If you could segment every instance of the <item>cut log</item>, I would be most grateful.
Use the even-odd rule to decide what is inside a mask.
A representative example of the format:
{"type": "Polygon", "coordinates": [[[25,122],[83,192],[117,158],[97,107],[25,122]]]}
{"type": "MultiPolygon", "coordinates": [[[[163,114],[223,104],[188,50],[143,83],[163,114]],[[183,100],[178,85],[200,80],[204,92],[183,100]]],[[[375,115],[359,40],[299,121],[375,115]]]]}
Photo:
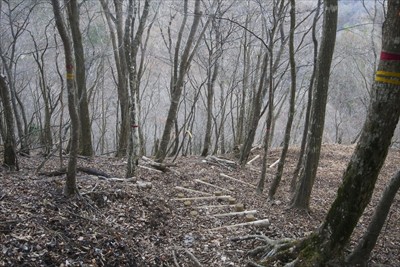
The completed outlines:
{"type": "Polygon", "coordinates": [[[256,186],[251,184],[238,179],[232,177],[222,173],[220,173],[220,176],[226,178],[230,179],[234,181],[238,182],[251,187],[256,188],[256,186]]]}
{"type": "Polygon", "coordinates": [[[172,171],[177,173],[178,172],[174,171],[169,167],[174,167],[178,166],[174,163],[161,163],[154,161],[151,159],[144,156],[142,156],[142,160],[146,162],[148,164],[153,168],[159,170],[163,172],[172,171]]]}
{"type": "Polygon", "coordinates": [[[256,214],[257,212],[257,210],[248,210],[250,211],[234,212],[229,213],[215,214],[211,214],[211,216],[218,217],[225,217],[241,215],[256,214]]]}
{"type": "Polygon", "coordinates": [[[260,157],[260,155],[256,155],[256,156],[245,164],[249,165],[253,162],[260,157]]]}
{"type": "Polygon", "coordinates": [[[232,196],[227,195],[225,196],[211,196],[199,197],[183,198],[174,198],[170,200],[174,200],[187,201],[196,200],[210,200],[217,199],[226,200],[230,198],[232,196]]]}
{"type": "Polygon", "coordinates": [[[219,189],[226,192],[233,193],[230,190],[220,187],[210,183],[205,182],[199,179],[195,179],[194,181],[198,183],[199,183],[209,186],[219,189]]]}
{"type": "Polygon", "coordinates": [[[273,168],[275,166],[279,163],[280,159],[277,160],[269,166],[269,168],[273,168]]]}
{"type": "Polygon", "coordinates": [[[232,229],[237,227],[246,226],[268,226],[270,223],[268,219],[262,219],[264,220],[260,220],[249,222],[243,223],[231,225],[223,226],[210,229],[210,231],[212,231],[224,229],[232,229]]]}
{"type": "Polygon", "coordinates": [[[223,208],[230,207],[234,207],[237,205],[203,205],[205,206],[202,206],[192,207],[196,209],[201,209],[216,208],[223,208]]]}
{"type": "Polygon", "coordinates": [[[205,192],[191,189],[183,187],[177,186],[175,188],[182,191],[186,191],[188,192],[201,194],[206,195],[210,195],[208,196],[212,195],[212,194],[205,192]]]}

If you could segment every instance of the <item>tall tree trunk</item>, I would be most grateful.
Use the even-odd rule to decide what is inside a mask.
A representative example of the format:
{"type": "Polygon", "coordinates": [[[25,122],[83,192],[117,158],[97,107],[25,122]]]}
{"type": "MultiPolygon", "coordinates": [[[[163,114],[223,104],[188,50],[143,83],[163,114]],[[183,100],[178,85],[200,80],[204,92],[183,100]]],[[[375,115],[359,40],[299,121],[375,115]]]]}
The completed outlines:
{"type": "MultiPolygon", "coordinates": [[[[399,121],[400,113],[400,82],[398,78],[400,71],[400,46],[398,41],[400,37],[400,17],[397,13],[400,9],[400,2],[395,0],[388,0],[387,17],[384,23],[383,32],[382,50],[376,78],[372,88],[373,92],[366,120],[358,143],[343,176],[343,181],[338,190],[338,194],[329,211],[320,229],[304,241],[305,246],[300,253],[298,266],[316,266],[316,262],[322,267],[328,260],[339,259],[351,236],[359,219],[370,201],[378,176],[386,158],[394,132],[399,121]]],[[[327,7],[333,10],[333,5],[327,7]]]]}
{"type": "Polygon", "coordinates": [[[86,156],[92,156],[93,154],[92,135],[88,101],[86,84],[86,80],[85,59],[81,33],[79,23],[79,10],[77,0],[70,0],[65,3],[67,4],[68,16],[73,43],[76,65],[76,85],[78,94],[79,120],[80,124],[79,131],[80,138],[79,139],[79,154],[86,156]]]}
{"type": "Polygon", "coordinates": [[[379,235],[389,213],[391,206],[398,191],[400,187],[400,170],[393,177],[385,189],[377,207],[376,208],[371,220],[365,233],[347,260],[347,264],[348,263],[353,266],[366,266],[371,253],[375,245],[379,235]]]}
{"type": "Polygon", "coordinates": [[[304,157],[304,154],[307,142],[307,135],[309,130],[310,116],[311,112],[312,98],[315,79],[317,65],[318,57],[318,41],[316,35],[316,30],[317,22],[319,17],[321,4],[321,0],[318,0],[318,2],[315,16],[314,16],[312,28],[312,37],[314,48],[314,61],[313,68],[308,89],[308,95],[306,111],[305,116],[305,120],[302,138],[298,162],[295,169],[291,182],[291,191],[294,192],[296,188],[297,181],[299,173],[301,169],[304,157]]]}
{"type": "Polygon", "coordinates": [[[312,107],[310,132],[308,138],[304,163],[299,180],[299,182],[292,203],[292,208],[308,210],[311,192],[316,176],[320,153],[325,120],[325,115],[329,84],[330,70],[335,45],[338,10],[337,0],[325,0],[324,15],[323,32],[320,50],[319,54],[315,90],[312,107]]]}
{"type": "MultiPolygon", "coordinates": [[[[208,155],[210,148],[211,143],[212,127],[213,102],[214,98],[214,92],[215,82],[218,76],[219,63],[217,62],[218,58],[214,63],[214,67],[210,66],[210,70],[212,69],[209,74],[208,76],[207,91],[207,119],[206,126],[205,130],[206,130],[203,150],[201,155],[204,157],[208,155]]],[[[208,56],[212,57],[212,53],[208,56]]],[[[212,65],[210,61],[209,63],[211,65],[212,65]]]]}
{"type": "Polygon", "coordinates": [[[125,39],[125,44],[128,53],[127,58],[127,63],[129,71],[130,102],[130,131],[128,143],[128,162],[127,166],[126,177],[131,177],[135,175],[136,167],[138,164],[140,148],[139,127],[139,104],[138,99],[140,79],[138,73],[136,60],[139,48],[141,43],[145,25],[148,16],[150,0],[146,0],[144,6],[142,14],[140,18],[139,25],[135,35],[133,35],[133,30],[132,28],[134,24],[133,10],[133,1],[129,0],[129,10],[127,19],[125,32],[130,37],[125,39]]]}
{"type": "Polygon", "coordinates": [[[263,156],[261,174],[256,190],[257,193],[262,193],[264,189],[264,186],[266,178],[267,162],[269,146],[270,146],[270,142],[272,134],[273,115],[274,107],[274,83],[273,74],[272,67],[273,69],[272,62],[272,58],[270,58],[269,62],[270,66],[269,81],[269,89],[268,100],[269,98],[268,107],[268,111],[266,121],[266,130],[264,138],[263,147],[263,156]]]}
{"type": "Polygon", "coordinates": [[[296,21],[295,0],[290,0],[291,7],[290,14],[290,25],[289,48],[289,55],[291,76],[290,99],[289,109],[287,122],[285,132],[284,138],[284,142],[275,177],[272,183],[268,194],[271,200],[274,196],[281,180],[287,153],[289,147],[291,132],[295,109],[296,87],[296,67],[294,45],[294,34],[296,21]]]}
{"type": "Polygon", "coordinates": [[[16,151],[16,146],[14,130],[14,120],[10,96],[10,90],[7,84],[6,79],[3,75],[0,74],[0,96],[2,103],[4,111],[5,121],[5,125],[6,129],[4,135],[5,139],[4,140],[4,165],[12,169],[18,169],[18,163],[16,151]]]}
{"type": "Polygon", "coordinates": [[[262,69],[259,83],[257,91],[253,99],[251,114],[251,120],[249,124],[249,129],[247,132],[247,137],[244,142],[240,152],[240,164],[243,165],[247,162],[254,140],[259,121],[262,104],[264,97],[268,87],[264,85],[267,80],[268,61],[269,55],[268,57],[268,52],[265,52],[262,63],[262,69]]]}
{"type": "Polygon", "coordinates": [[[67,84],[68,104],[68,108],[71,120],[71,133],[70,152],[67,171],[66,183],[64,189],[64,194],[67,196],[72,196],[78,193],[78,189],[76,183],[76,176],[77,160],[79,141],[79,117],[76,108],[76,97],[75,78],[73,54],[71,45],[71,41],[68,35],[63,17],[61,12],[59,0],[51,0],[57,28],[63,43],[65,56],[66,72],[67,84]]]}

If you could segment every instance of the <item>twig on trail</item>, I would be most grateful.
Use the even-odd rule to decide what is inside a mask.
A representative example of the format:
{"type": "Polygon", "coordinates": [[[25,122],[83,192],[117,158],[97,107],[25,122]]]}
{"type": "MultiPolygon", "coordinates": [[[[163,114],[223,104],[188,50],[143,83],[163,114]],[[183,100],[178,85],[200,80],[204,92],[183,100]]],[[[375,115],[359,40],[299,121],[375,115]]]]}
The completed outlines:
{"type": "Polygon", "coordinates": [[[172,250],[172,254],[174,263],[176,267],[180,267],[178,262],[177,259],[176,255],[175,250],[172,250]]]}
{"type": "Polygon", "coordinates": [[[265,267],[262,265],[260,265],[252,261],[249,261],[247,264],[248,267],[265,267]]]}
{"type": "Polygon", "coordinates": [[[192,253],[187,249],[182,248],[192,261],[195,264],[192,266],[201,267],[202,267],[202,265],[198,259],[197,259],[193,253],[192,253]]]}
{"type": "Polygon", "coordinates": [[[56,151],[58,151],[60,147],[60,143],[59,143],[54,150],[50,152],[36,169],[35,172],[36,174],[40,172],[40,171],[48,160],[54,155],[56,151]]]}

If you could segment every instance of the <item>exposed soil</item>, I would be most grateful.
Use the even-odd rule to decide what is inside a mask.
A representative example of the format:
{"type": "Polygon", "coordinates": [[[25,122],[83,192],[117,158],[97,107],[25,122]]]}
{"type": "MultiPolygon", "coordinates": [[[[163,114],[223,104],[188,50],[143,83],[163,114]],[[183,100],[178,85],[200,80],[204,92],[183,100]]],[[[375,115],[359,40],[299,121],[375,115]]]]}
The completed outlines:
{"type": "MultiPolygon", "coordinates": [[[[152,188],[138,187],[136,182],[121,182],[89,175],[85,173],[78,173],[78,182],[81,196],[69,200],[62,195],[65,175],[52,177],[36,175],[35,170],[44,157],[20,158],[20,172],[10,172],[3,168],[0,174],[0,266],[196,266],[196,260],[204,266],[245,266],[248,261],[246,252],[257,245],[254,241],[233,242],[230,238],[252,234],[263,234],[274,239],[287,237],[294,238],[304,237],[319,226],[334,198],[344,170],[354,147],[334,145],[324,145],[320,165],[312,196],[310,214],[287,209],[291,197],[289,186],[292,172],[296,164],[298,149],[290,149],[283,179],[274,201],[267,201],[266,195],[257,195],[253,187],[219,175],[222,173],[253,185],[257,184],[261,162],[260,158],[244,168],[230,169],[221,165],[204,162],[202,157],[179,157],[172,171],[163,173],[139,167],[136,181],[151,182],[152,188]],[[244,216],[216,217],[212,215],[236,211],[233,207],[201,207],[213,205],[230,205],[226,199],[207,199],[193,200],[190,206],[185,206],[184,201],[176,199],[182,192],[186,198],[211,196],[206,194],[184,191],[176,186],[200,191],[214,195],[216,191],[234,198],[236,203],[243,203],[246,210],[257,210],[256,220],[269,219],[269,225],[235,227],[230,229],[216,228],[245,222],[244,216]],[[224,189],[218,189],[196,181],[196,178],[224,189]]],[[[370,260],[371,265],[382,264],[389,266],[400,266],[400,198],[397,194],[386,223],[370,260]]],[[[400,166],[400,150],[392,150],[380,175],[372,201],[356,229],[351,244],[358,240],[366,228],[373,210],[387,182],[400,166]]],[[[94,168],[109,174],[113,177],[124,177],[125,162],[111,157],[97,157],[92,159],[79,159],[79,166],[94,168]]],[[[47,162],[42,171],[50,172],[60,168],[59,159],[55,158],[47,162]]],[[[279,158],[280,150],[271,150],[268,161],[271,165],[279,158]]],[[[266,192],[276,168],[269,168],[266,192]]],[[[256,156],[260,151],[254,150],[252,157],[256,156]]]]}

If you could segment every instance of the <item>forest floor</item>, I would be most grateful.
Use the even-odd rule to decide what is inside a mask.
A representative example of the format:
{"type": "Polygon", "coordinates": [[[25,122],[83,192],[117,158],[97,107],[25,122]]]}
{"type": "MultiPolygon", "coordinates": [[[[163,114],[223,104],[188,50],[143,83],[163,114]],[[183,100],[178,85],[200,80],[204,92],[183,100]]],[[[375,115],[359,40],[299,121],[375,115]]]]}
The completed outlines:
{"type": "MultiPolygon", "coordinates": [[[[135,181],[117,181],[79,172],[77,177],[81,196],[70,199],[65,198],[62,193],[65,175],[50,177],[34,173],[44,157],[36,156],[20,158],[20,171],[12,172],[2,169],[0,175],[0,266],[240,266],[245,266],[249,259],[245,252],[256,247],[259,241],[247,241],[233,242],[231,238],[255,234],[263,234],[273,239],[288,238],[302,238],[318,227],[323,220],[330,205],[334,199],[343,172],[354,148],[350,146],[324,145],[317,177],[311,199],[311,211],[307,213],[288,209],[291,196],[289,186],[292,172],[296,164],[298,149],[290,149],[282,182],[274,201],[267,201],[266,193],[257,196],[254,186],[260,177],[261,157],[243,168],[233,168],[207,162],[201,157],[179,157],[169,172],[163,173],[139,167],[135,181]],[[246,222],[245,216],[216,216],[214,215],[234,212],[237,203],[242,203],[247,211],[256,210],[255,216],[256,220],[268,219],[268,223],[247,226],[225,227],[246,222]],[[224,198],[210,199],[218,191],[233,198],[229,200],[224,198]],[[178,193],[183,193],[185,198],[204,197],[185,204],[178,193]],[[221,176],[221,172],[240,181],[221,176]],[[203,182],[221,187],[221,190],[203,182]],[[199,191],[203,193],[181,189],[183,188],[199,191]],[[145,182],[151,183],[150,189],[145,182]]],[[[400,266],[400,196],[397,195],[389,215],[370,260],[370,265],[400,266]]],[[[356,228],[349,250],[364,232],[383,189],[400,165],[400,150],[391,150],[378,180],[372,201],[356,228]]],[[[97,157],[89,159],[79,158],[79,166],[94,168],[120,178],[124,176],[126,162],[112,157],[97,157]]],[[[48,172],[56,170],[60,167],[60,159],[55,157],[46,163],[42,170],[48,172]]],[[[280,149],[270,151],[268,163],[272,164],[279,158],[280,149]]],[[[277,167],[268,168],[267,191],[277,167]]],[[[259,154],[261,150],[254,150],[250,160],[259,154]]]]}

